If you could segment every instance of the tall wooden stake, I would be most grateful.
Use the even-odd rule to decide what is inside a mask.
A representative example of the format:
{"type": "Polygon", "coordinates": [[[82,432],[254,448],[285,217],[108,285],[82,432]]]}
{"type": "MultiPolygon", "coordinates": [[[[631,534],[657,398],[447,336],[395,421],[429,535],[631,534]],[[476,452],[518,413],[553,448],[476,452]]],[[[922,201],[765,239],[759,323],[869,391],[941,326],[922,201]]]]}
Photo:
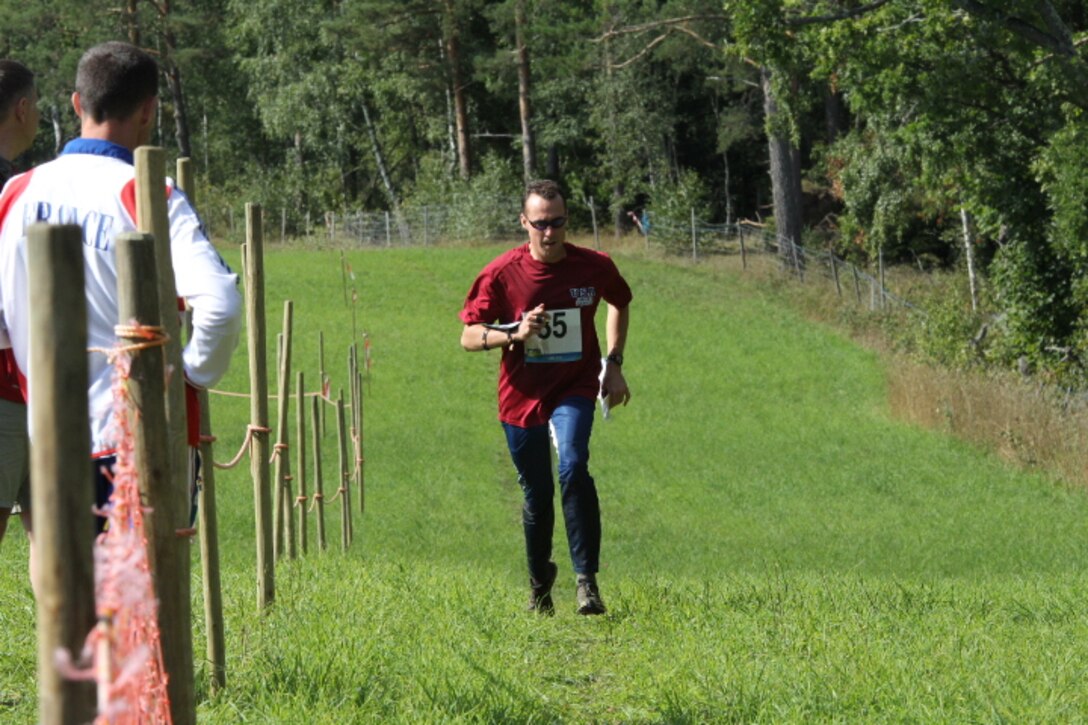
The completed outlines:
{"type": "MultiPolygon", "coordinates": [[[[174,531],[188,528],[190,511],[188,459],[187,418],[183,375],[167,376],[165,396],[166,437],[169,484],[162,493],[170,502],[154,501],[151,520],[169,515],[171,520],[159,522],[162,528],[170,528],[171,539],[162,539],[168,553],[163,556],[172,560],[169,579],[156,576],[155,585],[160,601],[160,630],[164,663],[169,676],[168,691],[171,702],[171,714],[175,725],[189,725],[195,722],[195,702],[191,622],[190,539],[174,537],[174,531]]],[[[135,154],[137,226],[140,232],[153,234],[157,280],[159,319],[167,338],[163,353],[166,366],[177,371],[182,371],[181,340],[165,187],[165,151],[156,147],[138,147],[135,154]]]]}
{"type": "Polygon", "coordinates": [[[307,414],[305,403],[304,373],[300,370],[297,374],[296,391],[296,438],[297,444],[296,469],[298,478],[295,505],[298,509],[297,518],[298,547],[301,555],[305,555],[308,550],[307,514],[306,455],[307,440],[305,423],[307,414]]]}
{"type": "Polygon", "coordinates": [[[311,420],[312,426],[314,481],[314,496],[317,513],[317,534],[319,551],[326,551],[327,545],[324,510],[324,499],[322,469],[321,442],[321,433],[319,429],[319,406],[325,405],[319,396],[315,396],[312,400],[312,416],[311,420]]]}
{"type": "MultiPolygon", "coordinates": [[[[206,637],[206,655],[210,670],[208,674],[209,691],[213,694],[223,689],[226,683],[225,630],[224,626],[219,555],[214,456],[209,396],[206,389],[200,389],[198,393],[200,412],[200,424],[201,488],[198,506],[198,531],[202,565],[203,595],[206,637]]],[[[196,206],[196,190],[192,164],[190,158],[179,158],[177,162],[177,178],[179,187],[185,192],[191,204],[196,206]]]]}
{"type": "Polygon", "coordinates": [[[35,225],[29,228],[27,245],[29,286],[38,302],[29,306],[30,344],[29,361],[33,374],[30,380],[32,438],[35,442],[31,449],[32,511],[34,530],[38,657],[39,722],[48,725],[87,722],[95,717],[95,692],[93,683],[68,681],[56,668],[54,656],[60,647],[78,657],[95,622],[94,579],[92,555],[93,525],[89,511],[94,502],[89,463],[90,445],[87,396],[87,340],[81,228],[75,225],[59,226],[35,225]]]}
{"type": "MultiPolygon", "coordinates": [[[[318,351],[319,391],[323,399],[327,377],[325,365],[324,346],[324,340],[323,331],[318,331],[318,351]]],[[[326,415],[324,405],[319,407],[319,432],[322,437],[326,434],[326,415]]]]}
{"type": "Polygon", "coordinates": [[[341,496],[341,537],[342,549],[346,551],[349,546],[351,538],[351,523],[350,490],[347,475],[347,435],[345,420],[343,393],[341,389],[337,401],[338,443],[339,457],[339,481],[340,487],[338,491],[341,496]]]}
{"type": "Polygon", "coordinates": [[[254,490],[258,592],[258,609],[263,611],[274,602],[274,563],[271,496],[269,467],[268,394],[266,346],[263,244],[263,230],[260,204],[246,203],[247,236],[246,251],[246,299],[251,396],[251,417],[250,459],[254,490]]]}
{"type": "Polygon", "coordinates": [[[358,485],[360,502],[360,512],[365,514],[365,448],[364,425],[364,410],[363,379],[361,373],[357,373],[357,386],[359,393],[358,397],[357,414],[357,464],[358,485]]]}
{"type": "Polygon", "coordinates": [[[292,301],[287,300],[284,304],[282,343],[279,372],[276,459],[275,475],[277,524],[275,540],[279,546],[276,556],[277,559],[286,554],[289,558],[295,558],[297,554],[294,539],[294,520],[291,509],[291,469],[289,443],[289,416],[293,306],[292,301]]]}

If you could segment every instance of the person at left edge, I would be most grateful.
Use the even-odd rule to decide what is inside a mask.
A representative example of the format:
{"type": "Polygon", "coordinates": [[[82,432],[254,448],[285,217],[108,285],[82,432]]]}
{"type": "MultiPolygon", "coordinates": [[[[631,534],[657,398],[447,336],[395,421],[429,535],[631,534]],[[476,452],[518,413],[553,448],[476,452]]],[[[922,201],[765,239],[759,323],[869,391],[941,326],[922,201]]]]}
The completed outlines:
{"type": "MultiPolygon", "coordinates": [[[[14,357],[9,347],[0,351],[0,542],[4,538],[9,518],[15,504],[19,504],[22,523],[28,534],[31,529],[29,502],[29,462],[26,406],[23,394],[19,386],[14,357]]],[[[1,59],[0,64],[0,189],[14,174],[13,161],[31,146],[36,135],[40,118],[37,106],[38,98],[33,73],[23,64],[11,59],[1,59]]]]}
{"type": "MultiPolygon", "coordinates": [[[[112,347],[118,320],[117,275],[114,251],[116,235],[136,230],[134,150],[150,141],[156,115],[159,71],[154,58],[128,43],[108,42],[89,49],[79,61],[72,103],[81,124],[81,136],[67,144],[59,158],[13,178],[0,195],[0,328],[8,334],[18,368],[25,377],[34,375],[28,367],[29,339],[26,253],[27,227],[34,223],[74,223],[82,226],[89,347],[112,347]]],[[[192,386],[211,386],[226,372],[240,332],[242,305],[235,275],[208,241],[199,218],[185,195],[168,180],[167,187],[171,255],[177,292],[192,310],[193,331],[182,353],[185,381],[192,386]]],[[[111,365],[101,353],[89,353],[89,422],[95,473],[113,461],[111,365]]],[[[100,480],[95,491],[99,505],[109,489],[100,480]]],[[[198,414],[190,407],[190,446],[194,445],[192,422],[198,414]]]]}

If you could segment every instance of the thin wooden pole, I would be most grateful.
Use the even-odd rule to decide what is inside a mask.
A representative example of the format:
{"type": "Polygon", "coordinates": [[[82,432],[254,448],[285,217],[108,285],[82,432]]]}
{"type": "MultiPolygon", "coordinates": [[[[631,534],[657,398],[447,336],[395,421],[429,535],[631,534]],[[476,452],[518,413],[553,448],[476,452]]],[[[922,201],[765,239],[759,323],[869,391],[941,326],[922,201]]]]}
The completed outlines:
{"type": "Polygon", "coordinates": [[[277,487],[277,500],[281,526],[277,527],[277,541],[281,543],[279,555],[285,554],[292,559],[298,555],[294,540],[294,519],[291,509],[291,468],[289,444],[289,414],[293,312],[293,302],[287,299],[284,305],[282,344],[279,374],[277,430],[278,431],[275,479],[277,487]],[[286,547],[281,546],[286,540],[286,547]]]}
{"type": "MultiPolygon", "coordinates": [[[[206,655],[210,670],[208,674],[209,690],[213,695],[223,689],[226,683],[225,630],[224,626],[218,539],[217,507],[216,503],[214,453],[209,395],[206,389],[200,389],[197,394],[200,411],[200,429],[201,485],[198,506],[198,531],[202,568],[203,596],[206,636],[206,655]]],[[[191,204],[196,206],[196,188],[191,159],[182,157],[177,162],[178,185],[186,194],[191,204]]]]}
{"type": "Polygon", "coordinates": [[[349,546],[351,537],[351,530],[350,487],[347,482],[347,434],[345,422],[343,391],[341,389],[337,401],[338,443],[339,459],[339,487],[338,492],[341,497],[341,539],[342,549],[346,551],[349,546]]]}
{"type": "Polygon", "coordinates": [[[316,396],[312,399],[312,413],[311,417],[312,429],[312,443],[314,478],[314,496],[317,512],[317,531],[318,547],[320,551],[325,551],[327,547],[324,507],[324,500],[322,468],[320,421],[319,407],[324,405],[322,397],[316,396]]]}
{"type": "Polygon", "coordinates": [[[878,254],[879,276],[879,283],[880,287],[879,292],[879,309],[883,310],[885,307],[885,288],[885,269],[883,251],[883,247],[880,247],[878,254]]]}
{"type": "Polygon", "coordinates": [[[745,236],[744,228],[739,226],[738,230],[740,243],[742,266],[743,271],[747,269],[747,259],[745,236]]]}
{"type": "Polygon", "coordinates": [[[185,193],[191,205],[195,208],[197,204],[196,197],[196,190],[192,160],[188,157],[182,157],[177,159],[176,163],[177,187],[185,193]]]}
{"type": "Polygon", "coordinates": [[[391,235],[390,212],[385,210],[385,225],[386,247],[391,247],[391,235]]]}
{"type": "MultiPolygon", "coordinates": [[[[183,375],[167,376],[165,393],[166,437],[169,485],[163,487],[162,496],[170,502],[152,501],[152,520],[168,514],[171,518],[160,525],[169,528],[170,539],[162,539],[172,561],[169,579],[156,578],[155,585],[160,601],[160,631],[164,663],[169,676],[168,686],[173,722],[177,725],[189,725],[195,722],[195,700],[191,619],[190,539],[176,537],[174,531],[189,528],[190,511],[188,458],[187,419],[183,375]]],[[[140,232],[153,234],[159,316],[167,340],[162,352],[168,369],[182,371],[181,334],[171,249],[170,228],[165,189],[165,153],[162,148],[142,146],[135,150],[137,226],[140,232]]]]}
{"type": "MultiPolygon", "coordinates": [[[[327,381],[327,377],[325,365],[324,344],[324,339],[323,332],[319,330],[318,337],[319,391],[323,399],[325,396],[325,388],[327,381]]],[[[319,424],[317,427],[322,437],[326,434],[326,413],[323,405],[319,407],[319,424]]]]}
{"type": "Polygon", "coordinates": [[[77,658],[95,622],[94,579],[92,555],[93,523],[89,511],[94,502],[90,465],[78,463],[88,460],[91,446],[88,428],[86,299],[84,292],[82,229],[76,225],[57,226],[35,225],[29,228],[27,245],[29,286],[38,302],[29,306],[30,352],[31,431],[34,443],[31,449],[32,507],[34,530],[38,657],[38,722],[49,725],[91,721],[95,715],[95,690],[92,683],[71,681],[58,672],[54,655],[61,647],[77,658]]]}
{"type": "MultiPolygon", "coordinates": [[[[272,459],[274,466],[272,475],[273,487],[273,551],[274,559],[278,562],[283,556],[285,551],[284,540],[284,511],[285,507],[284,498],[284,469],[281,454],[284,450],[285,443],[281,440],[282,429],[277,426],[276,433],[276,442],[273,447],[272,459]]],[[[277,334],[276,368],[278,376],[278,390],[282,390],[283,378],[284,337],[282,332],[277,334]]],[[[283,395],[277,395],[278,412],[282,410],[283,402],[283,395]]],[[[277,423],[281,420],[277,412],[277,423]]]]}
{"type": "Polygon", "coordinates": [[[353,484],[358,488],[360,500],[360,512],[365,511],[362,477],[362,440],[361,419],[362,397],[362,383],[359,371],[358,344],[352,344],[349,353],[349,372],[351,383],[351,403],[350,407],[351,419],[351,447],[354,457],[351,473],[353,484]]]}
{"type": "Polygon", "coordinates": [[[296,389],[296,422],[297,460],[296,469],[298,477],[295,505],[298,510],[297,516],[298,522],[297,532],[298,536],[298,547],[301,555],[306,555],[308,548],[307,516],[306,447],[307,443],[305,422],[306,418],[304,377],[304,373],[300,370],[297,374],[296,389]]]}
{"type": "Polygon", "coordinates": [[[258,609],[263,611],[273,603],[275,594],[272,516],[272,502],[270,494],[268,411],[263,245],[263,230],[260,204],[246,203],[247,235],[246,252],[246,298],[249,360],[251,391],[250,403],[251,415],[250,461],[254,490],[258,592],[258,609]]]}
{"type": "Polygon", "coordinates": [[[698,258],[697,247],[696,216],[694,207],[691,207],[690,216],[692,248],[692,256],[693,262],[697,262],[698,258]]]}
{"type": "Polygon", "coordinates": [[[365,447],[364,424],[364,410],[363,379],[361,373],[357,373],[357,386],[359,393],[357,411],[357,426],[358,432],[357,437],[358,441],[356,459],[360,503],[359,507],[361,513],[365,513],[365,447]]]}
{"type": "Polygon", "coordinates": [[[199,393],[201,413],[201,460],[202,484],[198,509],[200,546],[202,563],[204,608],[207,644],[206,655],[211,668],[209,675],[209,689],[214,694],[226,686],[225,632],[223,615],[214,466],[214,456],[208,391],[203,388],[199,393]]]}
{"type": "Polygon", "coordinates": [[[852,272],[854,284],[855,293],[858,305],[862,304],[862,294],[860,288],[860,281],[857,266],[851,263],[850,266],[852,272]]]}
{"type": "Polygon", "coordinates": [[[340,255],[340,263],[342,275],[342,287],[344,302],[346,306],[349,303],[347,287],[347,271],[344,251],[340,250],[339,257],[340,255]]]}

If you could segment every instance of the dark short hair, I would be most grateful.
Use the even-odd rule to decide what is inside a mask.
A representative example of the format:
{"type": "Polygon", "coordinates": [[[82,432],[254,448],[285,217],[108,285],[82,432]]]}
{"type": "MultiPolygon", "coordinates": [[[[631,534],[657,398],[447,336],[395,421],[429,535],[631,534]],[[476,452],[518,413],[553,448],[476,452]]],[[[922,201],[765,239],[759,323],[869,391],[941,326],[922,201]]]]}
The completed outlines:
{"type": "Polygon", "coordinates": [[[526,186],[523,198],[523,211],[529,197],[533,195],[539,196],[550,201],[557,198],[563,201],[565,207],[565,198],[558,184],[554,181],[545,179],[530,181],[526,186]]]}
{"type": "Polygon", "coordinates": [[[34,74],[24,65],[15,60],[5,59],[0,59],[0,121],[5,120],[17,101],[24,97],[29,96],[34,86],[34,74]]]}
{"type": "Polygon", "coordinates": [[[145,52],[128,43],[113,41],[94,46],[83,55],[78,65],[75,84],[83,111],[91,116],[97,124],[107,120],[120,120],[130,117],[145,101],[158,95],[158,66],[155,60],[145,52]]]}

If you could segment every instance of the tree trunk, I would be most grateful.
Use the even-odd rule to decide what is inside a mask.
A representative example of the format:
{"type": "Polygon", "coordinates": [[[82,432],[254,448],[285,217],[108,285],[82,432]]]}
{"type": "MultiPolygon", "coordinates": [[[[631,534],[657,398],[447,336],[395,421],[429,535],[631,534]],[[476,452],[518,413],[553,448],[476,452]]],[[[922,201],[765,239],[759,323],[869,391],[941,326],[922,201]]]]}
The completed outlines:
{"type": "Polygon", "coordinates": [[[849,128],[849,115],[841,92],[828,88],[824,100],[827,140],[829,144],[833,143],[847,132],[849,128]]]}
{"type": "MultiPolygon", "coordinates": [[[[166,76],[167,84],[172,96],[174,111],[175,130],[180,157],[192,157],[191,135],[188,121],[187,106],[184,95],[180,74],[180,70],[172,59],[166,60],[164,72],[166,76]]],[[[172,42],[172,35],[168,35],[167,45],[171,52],[173,51],[172,42]]]]}
{"type": "Polygon", "coordinates": [[[724,170],[724,197],[726,212],[726,223],[727,227],[732,225],[734,217],[734,208],[731,190],[731,169],[727,152],[723,150],[722,155],[724,170]]]}
{"type": "Polygon", "coordinates": [[[400,201],[391,179],[375,127],[370,116],[368,104],[364,98],[360,101],[367,132],[372,148],[377,168],[386,192],[387,199],[394,210],[399,209],[400,201]]]}
{"type": "Polygon", "coordinates": [[[974,251],[971,232],[972,224],[971,216],[965,207],[961,207],[961,215],[968,275],[970,295],[973,313],[978,311],[978,301],[974,251]]]}
{"type": "Polygon", "coordinates": [[[450,72],[458,147],[458,162],[460,177],[464,180],[471,178],[471,154],[467,106],[461,72],[459,37],[456,21],[453,0],[444,0],[445,12],[444,34],[445,50],[450,72]]]}
{"type": "Polygon", "coordinates": [[[124,14],[125,24],[127,27],[127,34],[129,42],[135,46],[140,46],[140,33],[137,8],[138,0],[126,0],[124,14]]]}
{"type": "MultiPolygon", "coordinates": [[[[774,94],[771,69],[763,67],[761,72],[766,128],[769,150],[770,174],[772,187],[775,222],[778,236],[794,244],[800,244],[802,228],[802,205],[799,158],[799,150],[791,141],[787,125],[779,110],[774,94]]],[[[789,255],[790,251],[784,249],[783,254],[789,255]]]]}
{"type": "Polygon", "coordinates": [[[547,178],[557,182],[557,184],[560,180],[561,174],[561,168],[558,147],[555,143],[551,143],[548,148],[547,171],[547,178]]]}
{"type": "Polygon", "coordinates": [[[54,156],[59,156],[64,144],[63,137],[63,129],[61,121],[61,115],[57,104],[50,104],[50,119],[52,124],[54,135],[54,156]]]}
{"type": "Polygon", "coordinates": [[[519,92],[519,108],[522,137],[523,171],[524,178],[527,182],[535,176],[536,161],[535,154],[535,140],[532,127],[531,92],[531,70],[529,53],[525,38],[526,21],[525,0],[517,0],[515,7],[515,29],[519,92]]]}

